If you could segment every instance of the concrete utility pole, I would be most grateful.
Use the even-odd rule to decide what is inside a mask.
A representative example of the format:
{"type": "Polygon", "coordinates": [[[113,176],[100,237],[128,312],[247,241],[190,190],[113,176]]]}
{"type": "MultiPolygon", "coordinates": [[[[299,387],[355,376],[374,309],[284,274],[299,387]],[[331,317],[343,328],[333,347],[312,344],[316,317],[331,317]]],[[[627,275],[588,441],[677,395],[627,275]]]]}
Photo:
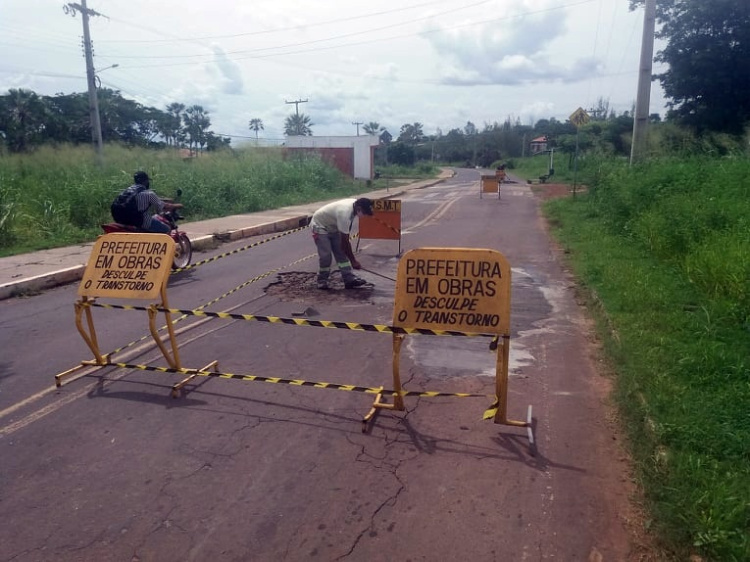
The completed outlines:
{"type": "Polygon", "coordinates": [[[296,115],[299,116],[299,114],[298,107],[300,103],[307,103],[308,101],[306,98],[305,100],[285,101],[286,104],[295,104],[296,115]]]}
{"type": "Polygon", "coordinates": [[[81,12],[83,21],[84,44],[88,89],[90,119],[92,134],[92,141],[95,146],[98,159],[101,161],[102,155],[102,144],[103,146],[100,118],[95,80],[95,72],[93,62],[93,54],[90,37],[89,24],[89,16],[102,16],[98,12],[88,9],[86,4],[86,0],[81,0],[81,4],[75,3],[69,3],[62,7],[65,13],[75,17],[76,12],[81,12]]]}
{"type": "Polygon", "coordinates": [[[650,96],[652,77],[653,53],[656,12],[656,0],[646,0],[645,5],[643,32],[640,60],[640,68],[634,122],[630,162],[630,166],[642,159],[646,151],[647,137],[647,129],[649,117],[650,96]]]}
{"type": "Polygon", "coordinates": [[[361,136],[359,134],[359,126],[364,123],[362,122],[352,122],[352,125],[356,125],[357,129],[357,136],[361,136]]]}

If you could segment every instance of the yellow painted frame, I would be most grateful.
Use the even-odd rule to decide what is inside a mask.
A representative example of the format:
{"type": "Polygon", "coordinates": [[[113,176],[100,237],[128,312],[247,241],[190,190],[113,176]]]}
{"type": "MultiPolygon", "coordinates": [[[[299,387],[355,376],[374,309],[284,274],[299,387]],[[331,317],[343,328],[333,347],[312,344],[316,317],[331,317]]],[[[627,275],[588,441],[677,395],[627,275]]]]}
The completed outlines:
{"type": "Polygon", "coordinates": [[[501,197],[501,188],[500,190],[501,183],[500,179],[495,175],[480,175],[480,199],[484,198],[483,197],[483,193],[497,193],[499,200],[501,197]]]}
{"type": "MultiPolygon", "coordinates": [[[[466,259],[470,256],[493,256],[500,265],[505,278],[497,293],[498,302],[495,309],[500,312],[501,319],[496,329],[487,331],[496,335],[489,348],[496,352],[496,363],[495,368],[497,408],[493,417],[494,424],[526,428],[530,444],[534,443],[531,405],[527,411],[527,419],[523,421],[508,418],[507,409],[510,345],[510,318],[511,268],[503,254],[495,250],[470,248],[417,248],[406,253],[399,264],[397,276],[396,296],[394,302],[394,326],[399,327],[424,328],[428,327],[415,322],[408,326],[398,320],[399,312],[404,312],[411,307],[405,304],[408,299],[405,295],[408,284],[406,277],[407,269],[404,265],[411,255],[422,258],[454,256],[466,259]]],[[[363,419],[363,431],[378,409],[404,410],[400,371],[400,352],[405,334],[393,333],[393,388],[395,392],[393,404],[384,404],[382,392],[378,394],[369,413],[363,419]]],[[[451,327],[440,326],[441,331],[451,327]]]]}
{"type": "MultiPolygon", "coordinates": [[[[164,235],[156,234],[126,234],[115,233],[100,236],[91,253],[84,276],[79,286],[79,300],[75,302],[75,326],[94,356],[93,360],[84,360],[77,366],[55,375],[55,386],[60,388],[66,379],[83,368],[91,366],[100,367],[111,365],[110,354],[102,354],[99,344],[91,308],[96,301],[97,295],[92,296],[88,293],[101,268],[97,259],[102,251],[102,245],[107,242],[121,240],[131,242],[162,240],[164,235]]],[[[154,284],[158,286],[159,302],[150,304],[147,309],[150,334],[171,369],[182,369],[176,337],[167,295],[167,284],[174,255],[174,241],[165,236],[168,250],[165,254],[165,261],[152,271],[154,284]],[[164,312],[168,335],[166,344],[158,332],[156,322],[160,309],[164,312]]],[[[137,293],[126,291],[115,291],[109,298],[143,298],[150,299],[156,296],[151,292],[137,293]]],[[[177,397],[179,391],[197,375],[190,375],[173,386],[171,392],[172,397],[177,397]]],[[[201,370],[212,369],[217,370],[219,360],[214,360],[201,370]]]]}

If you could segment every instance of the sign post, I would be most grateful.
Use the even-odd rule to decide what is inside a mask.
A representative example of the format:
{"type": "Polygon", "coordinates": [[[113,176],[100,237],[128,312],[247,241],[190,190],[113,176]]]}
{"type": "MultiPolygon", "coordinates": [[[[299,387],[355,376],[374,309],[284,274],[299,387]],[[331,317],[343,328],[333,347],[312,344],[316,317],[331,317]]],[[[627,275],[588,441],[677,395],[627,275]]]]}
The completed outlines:
{"type": "Polygon", "coordinates": [[[161,297],[161,303],[152,305],[149,310],[149,325],[151,334],[171,368],[181,369],[174,331],[169,312],[165,312],[172,351],[167,350],[159,335],[155,325],[159,305],[168,310],[166,287],[175,251],[174,241],[168,236],[161,234],[112,233],[100,236],[94,246],[78,289],[79,300],[75,303],[76,327],[93,354],[94,360],[84,361],[77,367],[56,375],[56,385],[60,387],[64,378],[84,366],[108,364],[109,356],[100,352],[90,306],[100,297],[149,300],[161,297]],[[85,314],[87,327],[82,326],[85,314]]]}
{"type": "Polygon", "coordinates": [[[574,176],[573,195],[576,196],[577,186],[577,163],[579,147],[579,137],[580,127],[587,124],[590,120],[590,117],[586,111],[580,107],[569,116],[570,122],[574,124],[577,130],[576,135],[576,140],[574,160],[574,176]]]}
{"type": "Polygon", "coordinates": [[[497,175],[480,175],[480,199],[483,198],[483,193],[498,193],[498,199],[500,199],[500,187],[501,181],[497,175]]]}
{"type": "MultiPolygon", "coordinates": [[[[496,402],[493,406],[492,415],[494,423],[531,428],[530,406],[527,422],[512,420],[507,418],[507,399],[510,332],[511,268],[504,255],[495,250],[468,248],[419,248],[407,252],[399,262],[393,316],[393,327],[420,331],[438,335],[451,335],[445,332],[462,332],[456,335],[494,335],[493,347],[497,341],[496,376],[496,402]]],[[[405,333],[394,333],[393,346],[393,382],[396,396],[393,404],[382,404],[379,394],[365,422],[369,419],[377,408],[404,410],[398,358],[405,333]]],[[[529,431],[530,441],[534,441],[529,431]]]]}

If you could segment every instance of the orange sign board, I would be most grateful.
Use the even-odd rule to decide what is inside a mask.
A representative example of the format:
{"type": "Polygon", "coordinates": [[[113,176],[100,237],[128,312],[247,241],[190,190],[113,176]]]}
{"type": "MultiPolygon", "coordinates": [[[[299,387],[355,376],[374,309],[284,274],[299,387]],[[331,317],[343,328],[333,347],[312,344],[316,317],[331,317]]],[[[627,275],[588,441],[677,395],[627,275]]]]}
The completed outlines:
{"type": "Polygon", "coordinates": [[[373,216],[360,216],[359,229],[359,237],[366,239],[379,239],[400,240],[401,234],[401,200],[373,200],[373,216]]]}
{"type": "Polygon", "coordinates": [[[511,276],[510,266],[503,254],[495,250],[468,248],[419,248],[407,252],[399,261],[394,309],[393,325],[397,327],[436,330],[441,331],[450,330],[475,333],[510,335],[510,298],[511,276]]]}
{"type": "Polygon", "coordinates": [[[484,193],[497,193],[499,189],[499,178],[495,175],[481,175],[481,191],[484,193]]]}
{"type": "Polygon", "coordinates": [[[99,237],[93,248],[78,290],[78,295],[91,298],[102,297],[141,299],[153,299],[159,296],[162,288],[165,284],[171,268],[175,250],[175,243],[169,236],[162,234],[111,233],[99,237]]]}

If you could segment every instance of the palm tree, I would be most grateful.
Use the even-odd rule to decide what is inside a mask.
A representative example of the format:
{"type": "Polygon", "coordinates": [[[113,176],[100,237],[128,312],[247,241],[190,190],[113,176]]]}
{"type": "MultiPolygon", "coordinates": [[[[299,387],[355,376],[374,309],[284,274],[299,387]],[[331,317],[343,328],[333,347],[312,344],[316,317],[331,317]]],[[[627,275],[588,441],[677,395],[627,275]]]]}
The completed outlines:
{"type": "Polygon", "coordinates": [[[182,116],[185,110],[185,105],[180,103],[175,102],[167,105],[167,117],[163,120],[161,133],[165,138],[168,145],[178,145],[177,141],[180,135],[181,130],[182,116]]]}
{"type": "Polygon", "coordinates": [[[310,119],[310,117],[304,114],[292,114],[285,119],[285,135],[290,136],[312,136],[312,131],[311,127],[313,124],[310,119]]]}
{"type": "Polygon", "coordinates": [[[249,130],[255,131],[256,137],[256,146],[258,142],[258,134],[259,130],[264,130],[264,126],[262,120],[258,118],[254,118],[249,121],[249,130]]]}
{"type": "Polygon", "coordinates": [[[207,141],[207,132],[211,124],[207,111],[201,105],[193,105],[186,109],[183,118],[186,133],[189,139],[189,147],[198,147],[202,150],[207,141]]]}
{"type": "Polygon", "coordinates": [[[366,133],[370,135],[377,135],[383,130],[378,122],[370,122],[365,124],[363,128],[366,133]]]}
{"type": "Polygon", "coordinates": [[[408,144],[416,144],[420,142],[424,139],[423,125],[418,122],[411,124],[406,124],[401,127],[400,134],[398,140],[408,144]]]}
{"type": "Polygon", "coordinates": [[[45,128],[45,123],[48,117],[48,109],[44,99],[40,98],[34,91],[22,89],[10,89],[2,104],[2,115],[0,115],[0,125],[4,130],[6,141],[10,149],[16,151],[24,151],[30,146],[41,141],[41,135],[45,128]]]}

